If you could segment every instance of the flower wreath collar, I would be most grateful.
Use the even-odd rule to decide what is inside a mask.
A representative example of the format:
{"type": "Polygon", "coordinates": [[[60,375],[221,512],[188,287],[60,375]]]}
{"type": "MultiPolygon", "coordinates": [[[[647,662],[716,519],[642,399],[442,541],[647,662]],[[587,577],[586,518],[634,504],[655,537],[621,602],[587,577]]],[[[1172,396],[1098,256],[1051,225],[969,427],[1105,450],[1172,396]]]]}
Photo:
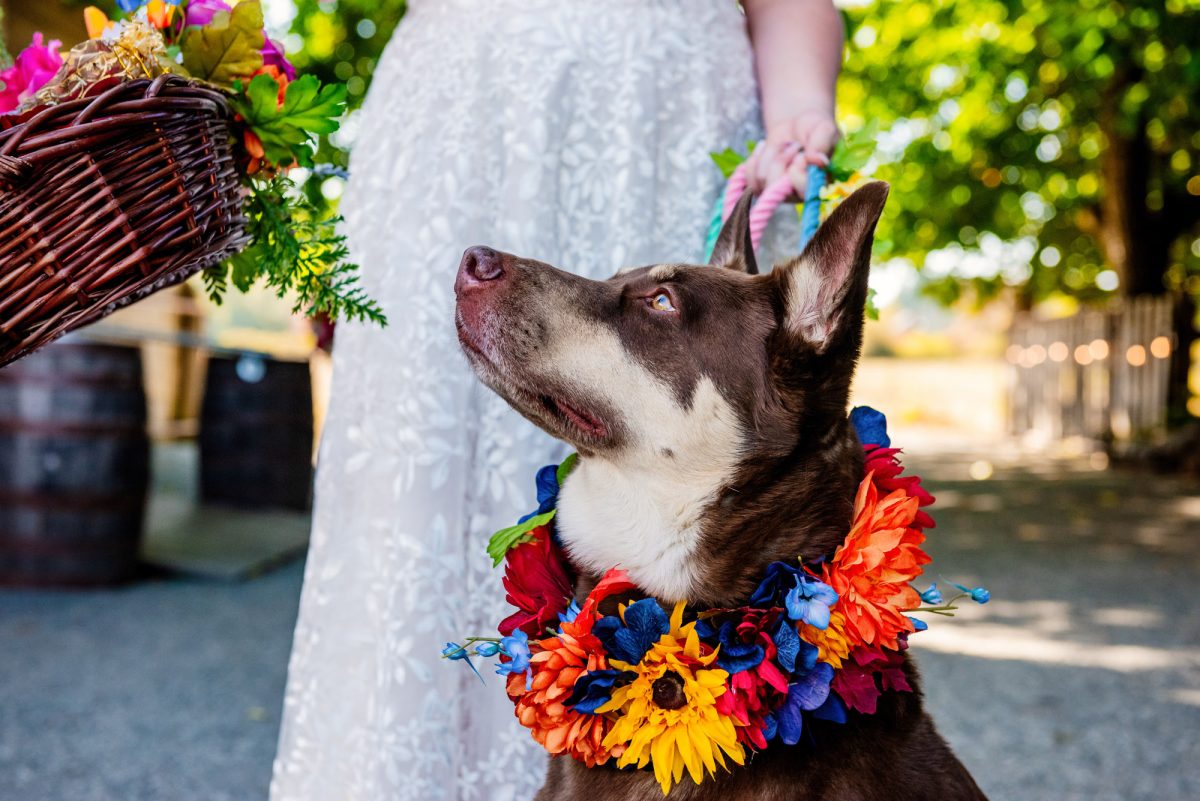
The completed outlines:
{"type": "Polygon", "coordinates": [[[775,742],[794,746],[807,731],[805,720],[846,721],[848,713],[873,714],[883,691],[911,692],[902,664],[908,636],[927,627],[910,612],[952,615],[960,598],[986,603],[988,590],[952,584],[960,592],[947,603],[934,583],[922,593],[912,586],[931,558],[923,551],[924,530],[935,525],[925,510],[934,500],[915,476],[905,476],[887,434],[884,415],[862,406],[850,415],[865,453],[865,473],[856,495],[851,530],[830,560],[813,563],[773,562],[744,607],[694,611],[681,601],[669,613],[649,596],[619,606],[617,614],[602,614],[598,608],[607,597],[638,590],[624,570],[610,569],[580,605],[573,601],[572,571],[556,536],[554,519],[559,486],[577,462],[575,456],[540,470],[537,477],[538,509],[493,536],[487,548],[495,563],[505,562],[504,588],[515,611],[499,624],[500,637],[469,637],[464,644],[447,643],[442,656],[472,665],[471,657],[496,658],[519,721],[553,755],[567,754],[590,767],[615,761],[616,767],[651,767],[665,795],[687,773],[697,784],[775,742]]]}

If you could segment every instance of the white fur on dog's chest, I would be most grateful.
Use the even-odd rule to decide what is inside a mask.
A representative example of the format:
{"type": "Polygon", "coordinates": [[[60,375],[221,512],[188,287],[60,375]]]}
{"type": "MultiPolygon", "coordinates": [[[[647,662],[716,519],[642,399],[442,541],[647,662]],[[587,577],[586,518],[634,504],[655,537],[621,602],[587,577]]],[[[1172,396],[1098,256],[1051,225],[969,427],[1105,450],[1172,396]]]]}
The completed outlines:
{"type": "Polygon", "coordinates": [[[704,513],[731,479],[739,457],[742,430],[731,410],[710,382],[704,379],[696,391],[690,409],[673,408],[674,420],[668,415],[659,416],[660,424],[644,434],[658,441],[653,448],[640,448],[637,459],[583,458],[561,488],[556,524],[559,535],[575,562],[600,575],[615,566],[625,570],[641,589],[668,602],[692,597],[701,571],[694,554],[703,534],[704,513]]]}

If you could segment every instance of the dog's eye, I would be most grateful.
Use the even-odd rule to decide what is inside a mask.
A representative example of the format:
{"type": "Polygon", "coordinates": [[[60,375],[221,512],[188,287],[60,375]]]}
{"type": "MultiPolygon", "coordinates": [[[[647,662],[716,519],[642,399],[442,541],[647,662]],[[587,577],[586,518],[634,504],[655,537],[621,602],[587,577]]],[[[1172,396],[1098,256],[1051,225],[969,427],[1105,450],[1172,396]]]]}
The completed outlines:
{"type": "Polygon", "coordinates": [[[664,292],[660,292],[648,298],[650,307],[655,311],[664,312],[672,312],[676,311],[671,299],[670,295],[664,292]]]}

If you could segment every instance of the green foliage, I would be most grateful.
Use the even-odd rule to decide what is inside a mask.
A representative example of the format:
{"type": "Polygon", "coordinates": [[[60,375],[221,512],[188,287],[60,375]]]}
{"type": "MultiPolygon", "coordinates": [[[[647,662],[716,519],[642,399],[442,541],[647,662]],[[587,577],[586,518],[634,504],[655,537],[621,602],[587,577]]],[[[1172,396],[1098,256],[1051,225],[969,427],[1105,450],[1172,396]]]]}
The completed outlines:
{"type": "Polygon", "coordinates": [[[487,552],[493,559],[493,566],[498,566],[503,560],[508,551],[517,546],[533,539],[530,533],[537,527],[548,524],[556,516],[556,510],[552,510],[535,516],[524,522],[500,530],[493,534],[487,545],[487,552]]]}
{"type": "MultiPolygon", "coordinates": [[[[348,91],[347,107],[351,112],[361,105],[382,52],[408,7],[405,0],[294,0],[297,13],[292,26],[292,33],[299,37],[304,47],[288,55],[299,71],[316,75],[323,83],[338,82],[345,83],[348,91]]],[[[318,163],[329,163],[342,168],[348,167],[348,153],[331,142],[327,136],[322,136],[314,160],[318,163]]],[[[305,189],[312,201],[321,204],[325,203],[320,193],[321,179],[314,176],[305,189]]]]}
{"type": "Polygon", "coordinates": [[[306,74],[287,84],[284,105],[278,106],[279,84],[270,75],[258,75],[251,80],[244,96],[235,97],[232,103],[261,140],[267,160],[276,165],[288,165],[294,160],[303,166],[312,166],[312,135],[327,134],[339,129],[338,119],[345,109],[346,87],[340,84],[321,85],[313,75],[306,74]]]}
{"type": "Polygon", "coordinates": [[[1028,301],[1059,292],[1094,300],[1106,295],[1095,280],[1108,267],[1119,272],[1123,289],[1153,291],[1165,269],[1168,283],[1200,268],[1200,251],[1186,246],[1200,219],[1200,3],[1186,0],[880,0],[847,11],[850,40],[838,98],[849,129],[877,121],[885,132],[877,175],[893,184],[892,198],[880,227],[876,253],[883,257],[903,256],[922,266],[929,251],[941,248],[977,249],[984,241],[1027,239],[1035,243],[1033,264],[1006,276],[932,276],[931,293],[950,303],[968,286],[983,300],[1016,283],[1028,301]],[[1161,245],[1163,254],[1146,252],[1161,245]]]}
{"type": "Polygon", "coordinates": [[[386,317],[377,304],[369,298],[358,284],[357,266],[348,262],[349,255],[345,239],[335,228],[342,218],[325,214],[296,192],[287,179],[278,176],[271,178],[251,178],[251,192],[246,208],[253,245],[227,262],[205,271],[204,280],[210,297],[218,303],[231,282],[239,291],[245,291],[261,279],[281,294],[295,293],[295,312],[304,313],[324,312],[334,319],[366,320],[385,325],[386,317]]]}
{"type": "Polygon", "coordinates": [[[229,89],[239,77],[252,74],[264,65],[260,51],[264,44],[262,7],[257,0],[238,3],[231,12],[219,12],[213,16],[211,24],[202,27],[194,26],[186,29],[180,43],[184,69],[192,76],[229,89]]]}

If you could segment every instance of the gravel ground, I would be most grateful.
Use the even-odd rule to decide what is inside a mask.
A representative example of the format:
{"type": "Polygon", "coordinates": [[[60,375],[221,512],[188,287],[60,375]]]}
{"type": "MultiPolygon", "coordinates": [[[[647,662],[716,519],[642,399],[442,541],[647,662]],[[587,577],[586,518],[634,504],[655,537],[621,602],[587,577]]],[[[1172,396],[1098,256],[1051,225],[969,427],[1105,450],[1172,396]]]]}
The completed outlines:
{"type": "MultiPolygon", "coordinates": [[[[1086,462],[1014,462],[995,456],[993,465],[972,464],[972,458],[949,455],[911,460],[939,495],[938,528],[930,532],[931,574],[989,586],[994,599],[913,639],[929,703],[941,729],[993,801],[1196,801],[1200,795],[1200,492],[1159,478],[1094,471],[1086,462]]],[[[302,568],[295,564],[245,584],[157,579],[114,591],[56,593],[0,592],[0,801],[258,801],[266,796],[302,568]]]]}
{"type": "Polygon", "coordinates": [[[266,798],[279,724],[279,714],[302,571],[296,563],[256,580],[238,584],[174,580],[151,581],[112,591],[38,593],[6,591],[0,594],[0,796],[3,801],[247,801],[266,798]]]}

